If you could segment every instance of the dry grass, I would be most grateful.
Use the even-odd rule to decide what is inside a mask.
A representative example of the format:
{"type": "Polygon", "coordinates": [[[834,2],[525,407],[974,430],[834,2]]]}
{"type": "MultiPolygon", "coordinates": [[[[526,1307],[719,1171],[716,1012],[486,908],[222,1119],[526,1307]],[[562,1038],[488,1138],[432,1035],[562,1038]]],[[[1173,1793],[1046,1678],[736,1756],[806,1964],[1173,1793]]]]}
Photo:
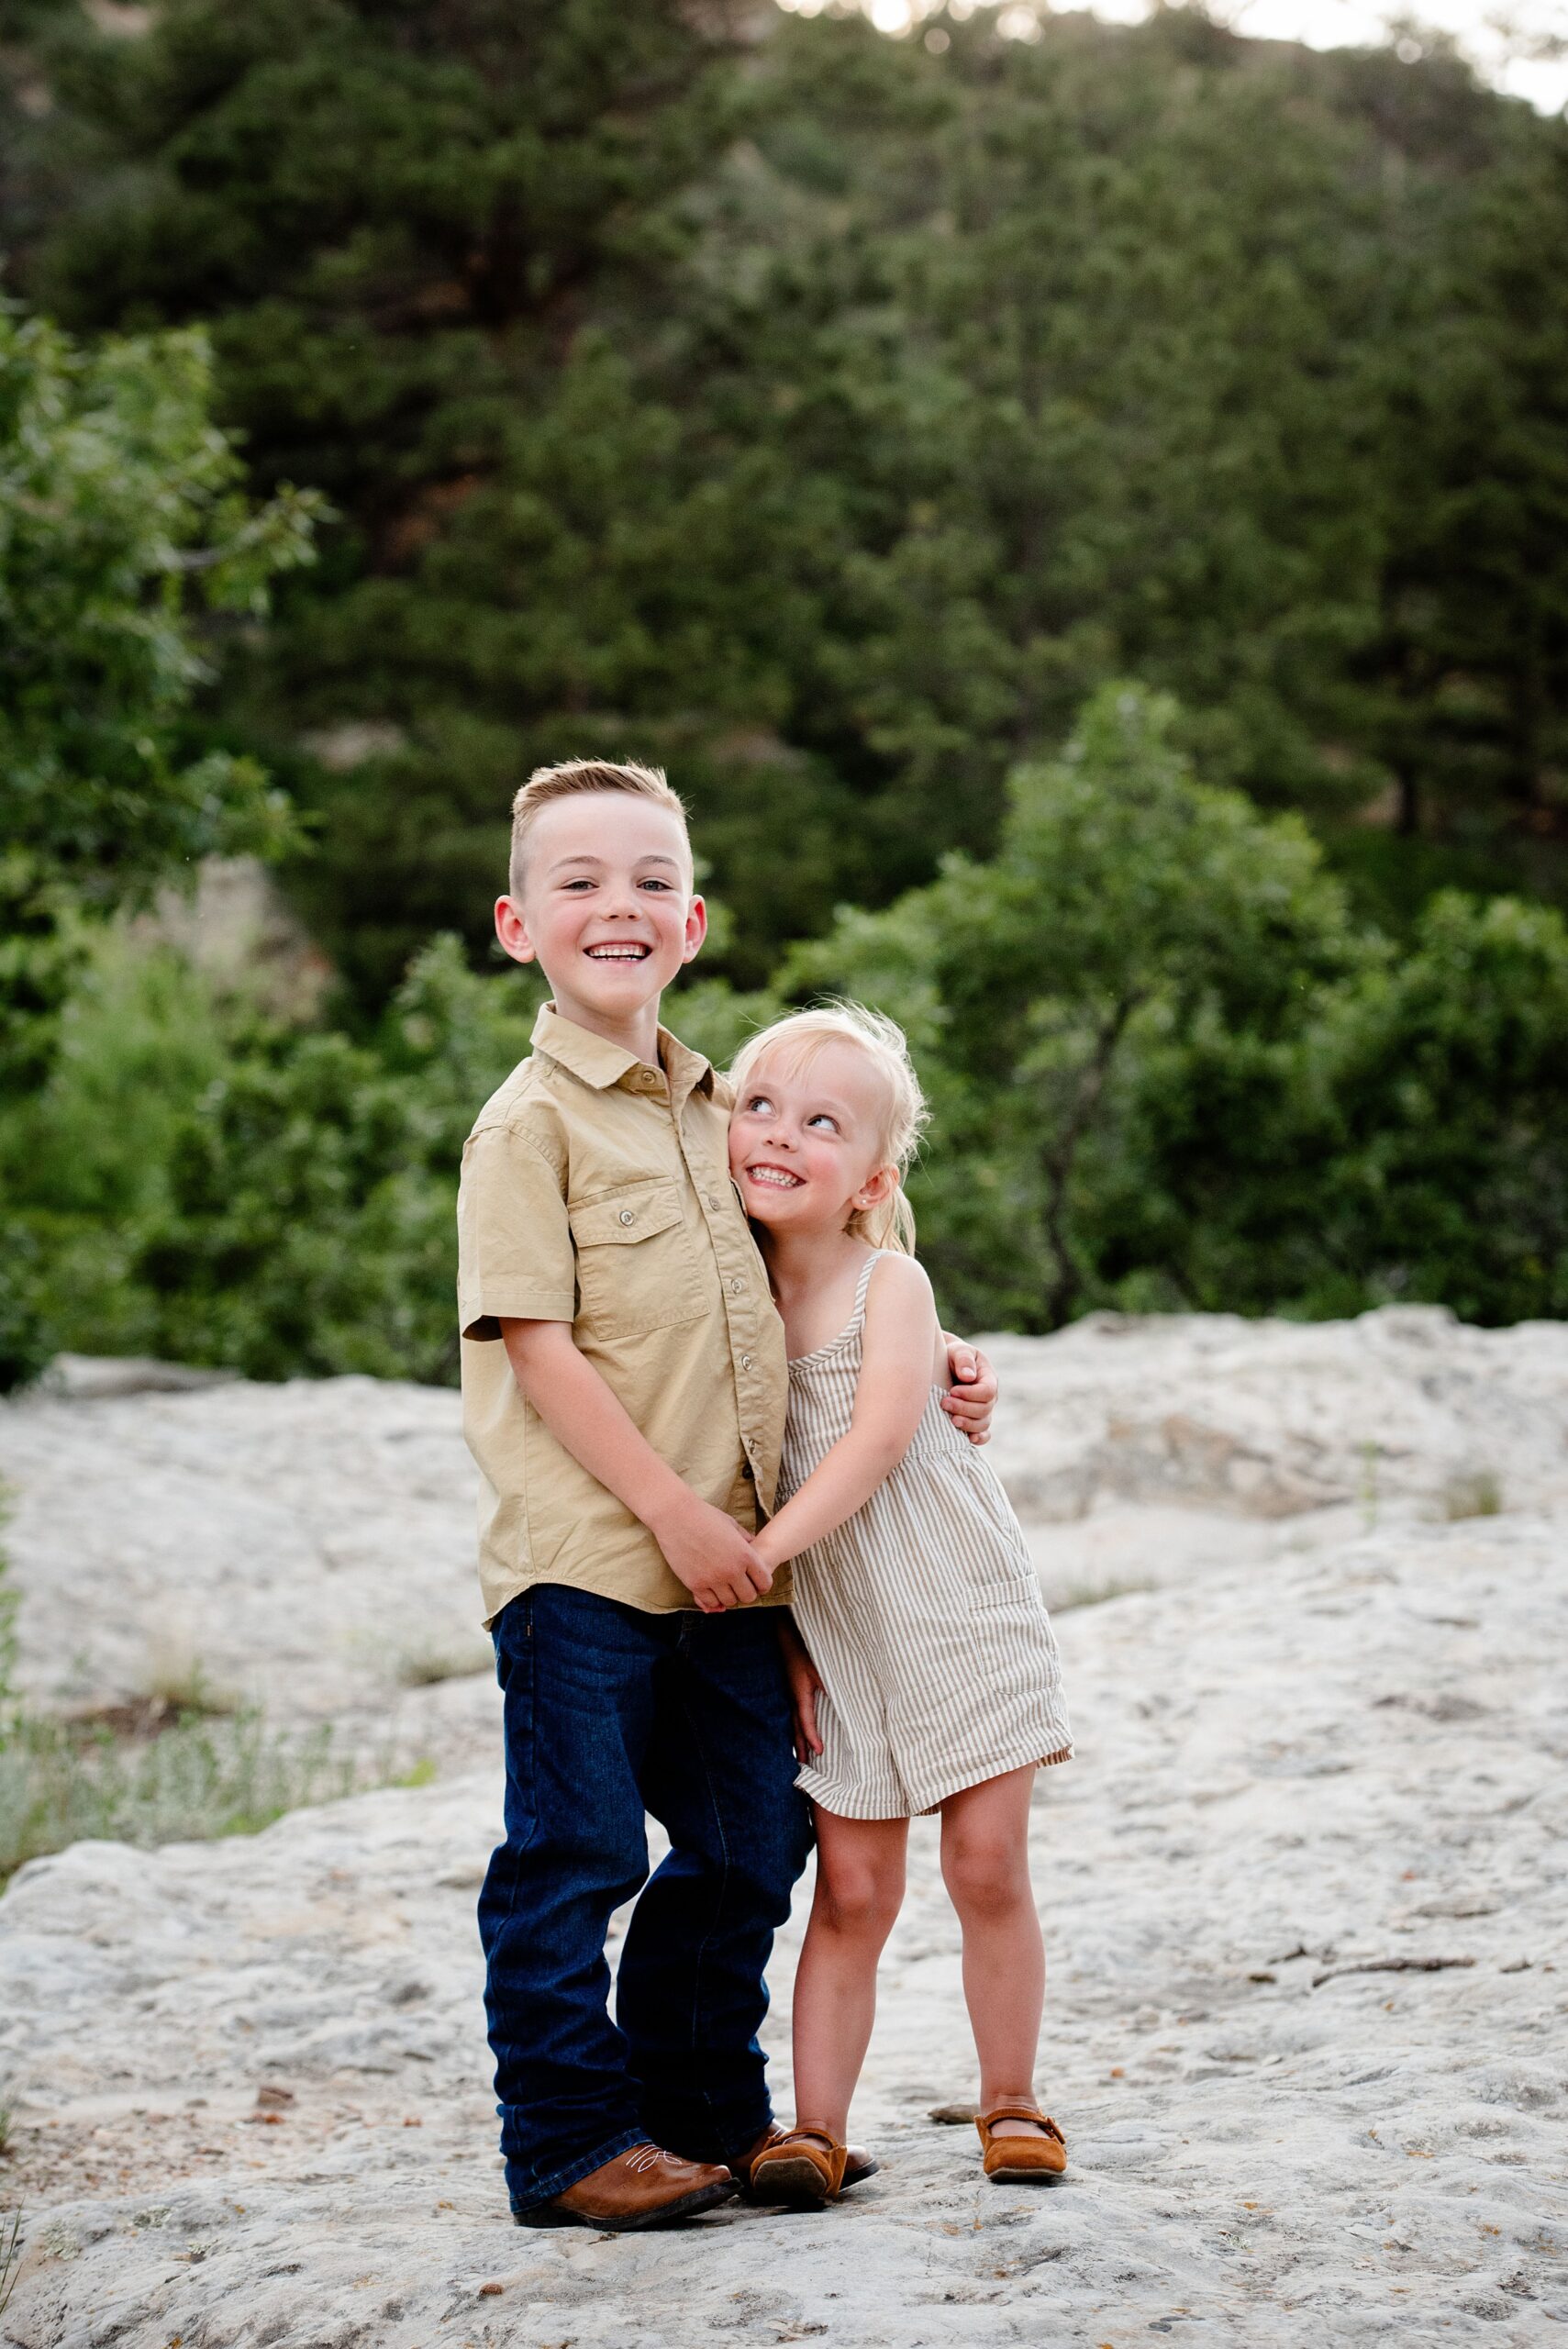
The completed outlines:
{"type": "Polygon", "coordinates": [[[270,1730],[258,1714],[245,1713],[219,1721],[178,1719],[159,1736],[117,1737],[101,1722],[84,1723],[23,1714],[12,1719],[0,1743],[0,1885],[27,1862],[89,1838],[146,1845],[255,1832],[289,1810],[337,1798],[368,1782],[355,1762],[334,1752],[328,1729],[294,1737],[270,1730]]]}
{"type": "Polygon", "coordinates": [[[1050,1611],[1054,1614],[1100,1604],[1127,1596],[1145,1594],[1158,1586],[1151,1581],[1139,1579],[1120,1580],[1112,1578],[1105,1580],[1082,1579],[1067,1585],[1050,1603],[1050,1611]]]}
{"type": "Polygon", "coordinates": [[[4,2314],[14,2290],[21,2255],[21,2212],[19,2208],[0,2220],[0,2315],[4,2314]]]}
{"type": "Polygon", "coordinates": [[[1490,1470],[1481,1469],[1456,1474],[1449,1478],[1442,1491],[1441,1501],[1444,1517],[1451,1522],[1495,1516],[1502,1512],[1503,1496],[1499,1478],[1490,1470]]]}
{"type": "Polygon", "coordinates": [[[477,1642],[448,1646],[433,1645],[405,1650],[397,1660],[396,1675],[401,1685],[406,1687],[430,1687],[453,1679],[476,1676],[493,1670],[493,1653],[488,1644],[477,1642]]]}
{"type": "Polygon", "coordinates": [[[241,1710],[240,1698],[233,1692],[217,1687],[209,1680],[205,1665],[183,1644],[162,1640],[150,1646],[146,1671],[141,1677],[141,1695],[146,1704],[172,1718],[233,1716],[241,1710]]]}
{"type": "Polygon", "coordinates": [[[428,1765],[397,1765],[389,1750],[368,1759],[336,1750],[329,1727],[295,1733],[272,1730],[258,1712],[213,1689],[199,1664],[183,1653],[154,1653],[143,1696],[61,1716],[31,1712],[16,1690],[16,1593],[7,1586],[6,1555],[0,1551],[0,1890],[22,1865],[86,1838],[119,1841],[144,1846],[256,1832],[286,1812],[380,1785],[422,1783],[434,1773],[428,1765]]]}

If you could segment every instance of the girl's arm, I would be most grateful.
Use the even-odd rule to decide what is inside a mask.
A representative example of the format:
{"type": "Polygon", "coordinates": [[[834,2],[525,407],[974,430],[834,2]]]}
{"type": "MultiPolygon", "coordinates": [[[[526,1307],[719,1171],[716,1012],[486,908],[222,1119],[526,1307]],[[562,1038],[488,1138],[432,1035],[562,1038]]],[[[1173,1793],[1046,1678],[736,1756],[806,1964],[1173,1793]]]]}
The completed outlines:
{"type": "Polygon", "coordinates": [[[922,1417],[931,1387],[938,1326],[929,1280],[914,1258],[887,1255],[874,1267],[867,1293],[862,1364],[851,1426],[785,1506],[756,1535],[752,1553],[772,1569],[819,1541],[859,1509],[905,1455],[922,1417]]]}

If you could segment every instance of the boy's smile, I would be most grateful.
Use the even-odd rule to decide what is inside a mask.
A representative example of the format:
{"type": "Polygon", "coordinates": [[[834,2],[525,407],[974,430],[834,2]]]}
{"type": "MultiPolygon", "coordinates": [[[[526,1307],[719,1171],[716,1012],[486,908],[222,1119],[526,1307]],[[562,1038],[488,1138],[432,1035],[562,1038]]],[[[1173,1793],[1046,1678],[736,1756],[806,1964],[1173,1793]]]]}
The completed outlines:
{"type": "Polygon", "coordinates": [[[565,1018],[655,1063],[659,1001],[663,989],[700,948],[706,928],[703,900],[693,892],[689,846],[681,821],[671,810],[628,793],[591,791],[562,797],[541,807],[529,831],[521,898],[503,897],[496,906],[496,931],[506,952],[519,962],[539,961],[550,985],[557,1010],[565,1018]]]}

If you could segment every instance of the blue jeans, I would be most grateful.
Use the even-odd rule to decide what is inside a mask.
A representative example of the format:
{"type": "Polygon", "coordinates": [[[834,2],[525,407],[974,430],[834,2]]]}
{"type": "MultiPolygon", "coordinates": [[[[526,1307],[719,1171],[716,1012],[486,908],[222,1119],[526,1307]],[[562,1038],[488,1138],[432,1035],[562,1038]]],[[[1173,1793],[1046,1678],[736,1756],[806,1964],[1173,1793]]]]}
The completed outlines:
{"type": "Polygon", "coordinates": [[[651,1614],[570,1586],[540,1584],[509,1602],[493,1629],[505,1705],[506,1841],[494,1851],[479,1903],[479,1925],[487,1965],[486,2007],[509,2195],[516,2208],[553,2197],[634,2143],[649,2138],[691,2159],[726,2160],[744,2151],[772,2118],[757,2033],[768,2005],[763,1972],[810,1845],[808,1809],[795,1788],[788,1698],[773,1611],[651,1614]],[[625,1934],[612,2023],[605,1946],[610,1913],[644,1886],[625,1934]],[[645,1828],[649,1811],[665,1826],[673,1847],[650,1881],[645,1828]]]}

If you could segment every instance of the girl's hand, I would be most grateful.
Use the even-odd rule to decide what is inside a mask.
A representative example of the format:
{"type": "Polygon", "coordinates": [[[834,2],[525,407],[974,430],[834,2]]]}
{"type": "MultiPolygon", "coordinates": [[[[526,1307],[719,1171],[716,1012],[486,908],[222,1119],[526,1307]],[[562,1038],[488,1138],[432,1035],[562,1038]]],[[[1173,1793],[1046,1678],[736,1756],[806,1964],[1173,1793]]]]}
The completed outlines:
{"type": "Polygon", "coordinates": [[[793,1623],[782,1622],[779,1628],[791,1698],[794,1745],[796,1760],[805,1765],[822,1753],[823,1742],[817,1721],[817,1699],[823,1684],[793,1623]]]}

